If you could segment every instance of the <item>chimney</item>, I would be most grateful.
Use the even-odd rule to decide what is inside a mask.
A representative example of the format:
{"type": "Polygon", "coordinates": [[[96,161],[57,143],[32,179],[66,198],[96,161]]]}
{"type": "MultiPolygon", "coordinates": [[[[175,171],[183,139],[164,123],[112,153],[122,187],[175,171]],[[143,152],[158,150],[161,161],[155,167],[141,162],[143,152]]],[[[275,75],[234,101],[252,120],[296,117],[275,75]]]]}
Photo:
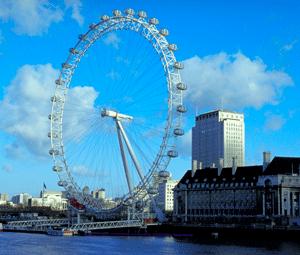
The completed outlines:
{"type": "Polygon", "coordinates": [[[237,157],[232,157],[232,175],[235,175],[237,169],[236,158],[237,157]]]}
{"type": "Polygon", "coordinates": [[[271,160],[271,154],[268,150],[268,152],[263,152],[263,171],[265,171],[265,170],[269,164],[271,160]]]}
{"type": "Polygon", "coordinates": [[[191,175],[193,178],[197,169],[197,162],[198,164],[197,160],[193,160],[192,163],[192,171],[191,175]]]}
{"type": "Polygon", "coordinates": [[[200,160],[198,163],[198,169],[202,170],[203,166],[202,167],[202,162],[200,160]]]}
{"type": "Polygon", "coordinates": [[[221,174],[221,172],[224,166],[224,159],[223,158],[219,158],[218,171],[218,176],[222,175],[221,174]]]}

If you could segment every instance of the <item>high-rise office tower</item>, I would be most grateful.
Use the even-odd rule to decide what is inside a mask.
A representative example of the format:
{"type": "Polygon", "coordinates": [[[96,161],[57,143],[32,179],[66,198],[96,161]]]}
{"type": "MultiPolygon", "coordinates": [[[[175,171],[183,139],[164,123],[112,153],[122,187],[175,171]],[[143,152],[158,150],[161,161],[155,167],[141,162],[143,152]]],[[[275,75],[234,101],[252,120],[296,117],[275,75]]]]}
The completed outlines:
{"type": "Polygon", "coordinates": [[[198,168],[207,167],[230,167],[234,164],[237,166],[244,166],[245,143],[244,116],[243,114],[227,111],[217,110],[196,116],[196,123],[192,130],[192,156],[193,164],[198,163],[198,168]]]}

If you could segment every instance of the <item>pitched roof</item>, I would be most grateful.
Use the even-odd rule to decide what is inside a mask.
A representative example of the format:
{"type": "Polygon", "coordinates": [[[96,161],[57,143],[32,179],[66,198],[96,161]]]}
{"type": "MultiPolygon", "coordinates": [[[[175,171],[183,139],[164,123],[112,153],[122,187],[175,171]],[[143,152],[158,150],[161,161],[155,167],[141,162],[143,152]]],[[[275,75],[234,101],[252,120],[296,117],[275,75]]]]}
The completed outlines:
{"type": "Polygon", "coordinates": [[[217,182],[232,181],[252,181],[256,179],[255,177],[262,175],[292,174],[300,174],[300,157],[274,157],[267,167],[265,171],[263,171],[263,165],[258,165],[237,167],[236,171],[234,175],[232,175],[232,167],[227,167],[222,169],[220,175],[218,175],[218,168],[210,168],[198,169],[192,178],[192,171],[188,170],[181,179],[178,183],[192,183],[196,182],[198,183],[205,182],[209,183],[213,181],[217,182]]]}
{"type": "Polygon", "coordinates": [[[274,157],[272,161],[269,164],[263,174],[266,175],[286,174],[300,174],[300,158],[298,157],[274,157]]]}

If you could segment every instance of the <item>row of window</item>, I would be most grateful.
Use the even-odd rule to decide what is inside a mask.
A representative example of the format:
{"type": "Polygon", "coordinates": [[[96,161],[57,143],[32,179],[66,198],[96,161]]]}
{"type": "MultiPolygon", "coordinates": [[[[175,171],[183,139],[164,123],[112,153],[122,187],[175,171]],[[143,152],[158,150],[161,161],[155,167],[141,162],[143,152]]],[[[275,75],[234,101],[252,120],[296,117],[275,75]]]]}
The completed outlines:
{"type": "Polygon", "coordinates": [[[189,184],[188,183],[188,188],[211,188],[234,187],[249,187],[249,186],[253,187],[254,185],[254,183],[252,182],[250,183],[246,182],[236,183],[230,182],[232,183],[225,182],[227,183],[194,183],[193,185],[189,184]]]}

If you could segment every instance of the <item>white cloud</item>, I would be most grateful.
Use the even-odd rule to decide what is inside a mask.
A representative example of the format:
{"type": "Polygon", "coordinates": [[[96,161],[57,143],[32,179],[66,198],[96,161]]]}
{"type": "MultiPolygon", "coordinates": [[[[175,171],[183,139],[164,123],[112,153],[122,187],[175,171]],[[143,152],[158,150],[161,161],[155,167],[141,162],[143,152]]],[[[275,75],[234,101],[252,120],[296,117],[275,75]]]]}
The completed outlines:
{"type": "Polygon", "coordinates": [[[281,51],[286,52],[291,51],[294,47],[295,45],[298,41],[299,40],[295,40],[290,43],[283,45],[283,48],[282,46],[281,51]]]}
{"type": "Polygon", "coordinates": [[[76,20],[79,25],[82,26],[84,22],[84,19],[80,12],[82,7],[82,4],[80,0],[65,0],[65,5],[67,9],[71,8],[72,9],[72,13],[71,17],[75,20],[76,20]]]}
{"type": "Polygon", "coordinates": [[[73,174],[78,176],[81,177],[93,178],[98,177],[106,177],[110,176],[108,174],[109,171],[101,171],[97,172],[87,168],[86,166],[82,165],[76,165],[78,166],[74,166],[71,170],[73,174]]]}
{"type": "Polygon", "coordinates": [[[53,82],[58,75],[58,71],[52,68],[51,64],[33,66],[29,65],[22,66],[17,72],[16,76],[8,87],[7,86],[5,97],[0,103],[0,118],[3,120],[0,124],[0,129],[1,129],[17,138],[15,143],[19,145],[24,144],[30,152],[39,155],[43,155],[45,150],[49,147],[49,142],[46,135],[49,128],[49,123],[47,117],[51,108],[49,97],[53,94],[54,87],[53,82]]]}
{"type": "Polygon", "coordinates": [[[121,40],[116,33],[112,32],[110,33],[104,37],[103,41],[105,45],[110,45],[116,49],[119,49],[119,45],[121,41],[121,40]]]}
{"type": "Polygon", "coordinates": [[[9,144],[8,144],[4,147],[6,156],[9,158],[16,159],[22,158],[24,155],[24,151],[22,149],[20,145],[14,142],[15,143],[9,144]]]}
{"type": "Polygon", "coordinates": [[[187,83],[188,87],[186,99],[193,109],[207,107],[211,109],[223,107],[231,109],[240,110],[246,107],[250,107],[259,108],[266,104],[277,104],[284,88],[293,84],[291,77],[286,73],[282,71],[272,70],[267,70],[267,67],[260,58],[252,60],[241,53],[230,55],[226,53],[221,53],[214,55],[210,55],[203,58],[196,56],[184,61],[185,67],[182,72],[183,81],[187,83]]]}
{"type": "Polygon", "coordinates": [[[6,172],[11,172],[13,170],[12,166],[8,164],[4,164],[2,167],[2,170],[6,172]]]}
{"type": "Polygon", "coordinates": [[[112,80],[119,80],[121,78],[119,73],[117,71],[113,70],[112,70],[106,74],[106,77],[108,77],[112,80]]]}
{"type": "Polygon", "coordinates": [[[3,21],[7,21],[11,20],[15,23],[14,31],[18,34],[24,34],[32,36],[41,35],[46,32],[52,23],[57,23],[63,19],[63,13],[60,9],[53,6],[46,0],[13,0],[15,1],[7,0],[0,0],[0,17],[3,21]]]}
{"type": "MultiPolygon", "coordinates": [[[[0,129],[16,138],[13,145],[6,145],[10,152],[17,148],[20,149],[26,148],[31,153],[41,157],[46,156],[50,147],[50,142],[47,136],[50,125],[48,118],[51,108],[50,98],[54,93],[54,80],[58,77],[59,71],[53,68],[50,64],[44,65],[26,65],[21,67],[17,72],[16,76],[6,89],[4,98],[0,103],[0,129]]],[[[93,107],[94,101],[98,94],[92,87],[75,87],[70,89],[67,99],[69,104],[74,106],[74,109],[67,114],[68,122],[74,124],[66,127],[67,133],[76,132],[76,130],[85,128],[83,118],[93,107]]]]}
{"type": "Polygon", "coordinates": [[[92,118],[95,117],[96,111],[94,107],[94,102],[98,96],[98,92],[92,87],[86,86],[76,86],[78,87],[71,88],[68,93],[66,100],[64,118],[63,123],[64,135],[65,139],[76,141],[87,131],[92,124],[91,122],[96,119],[92,118]]]}
{"type": "Polygon", "coordinates": [[[281,115],[273,114],[266,114],[266,119],[265,124],[264,126],[266,130],[271,131],[277,131],[281,129],[284,125],[286,123],[286,119],[281,115]]]}

